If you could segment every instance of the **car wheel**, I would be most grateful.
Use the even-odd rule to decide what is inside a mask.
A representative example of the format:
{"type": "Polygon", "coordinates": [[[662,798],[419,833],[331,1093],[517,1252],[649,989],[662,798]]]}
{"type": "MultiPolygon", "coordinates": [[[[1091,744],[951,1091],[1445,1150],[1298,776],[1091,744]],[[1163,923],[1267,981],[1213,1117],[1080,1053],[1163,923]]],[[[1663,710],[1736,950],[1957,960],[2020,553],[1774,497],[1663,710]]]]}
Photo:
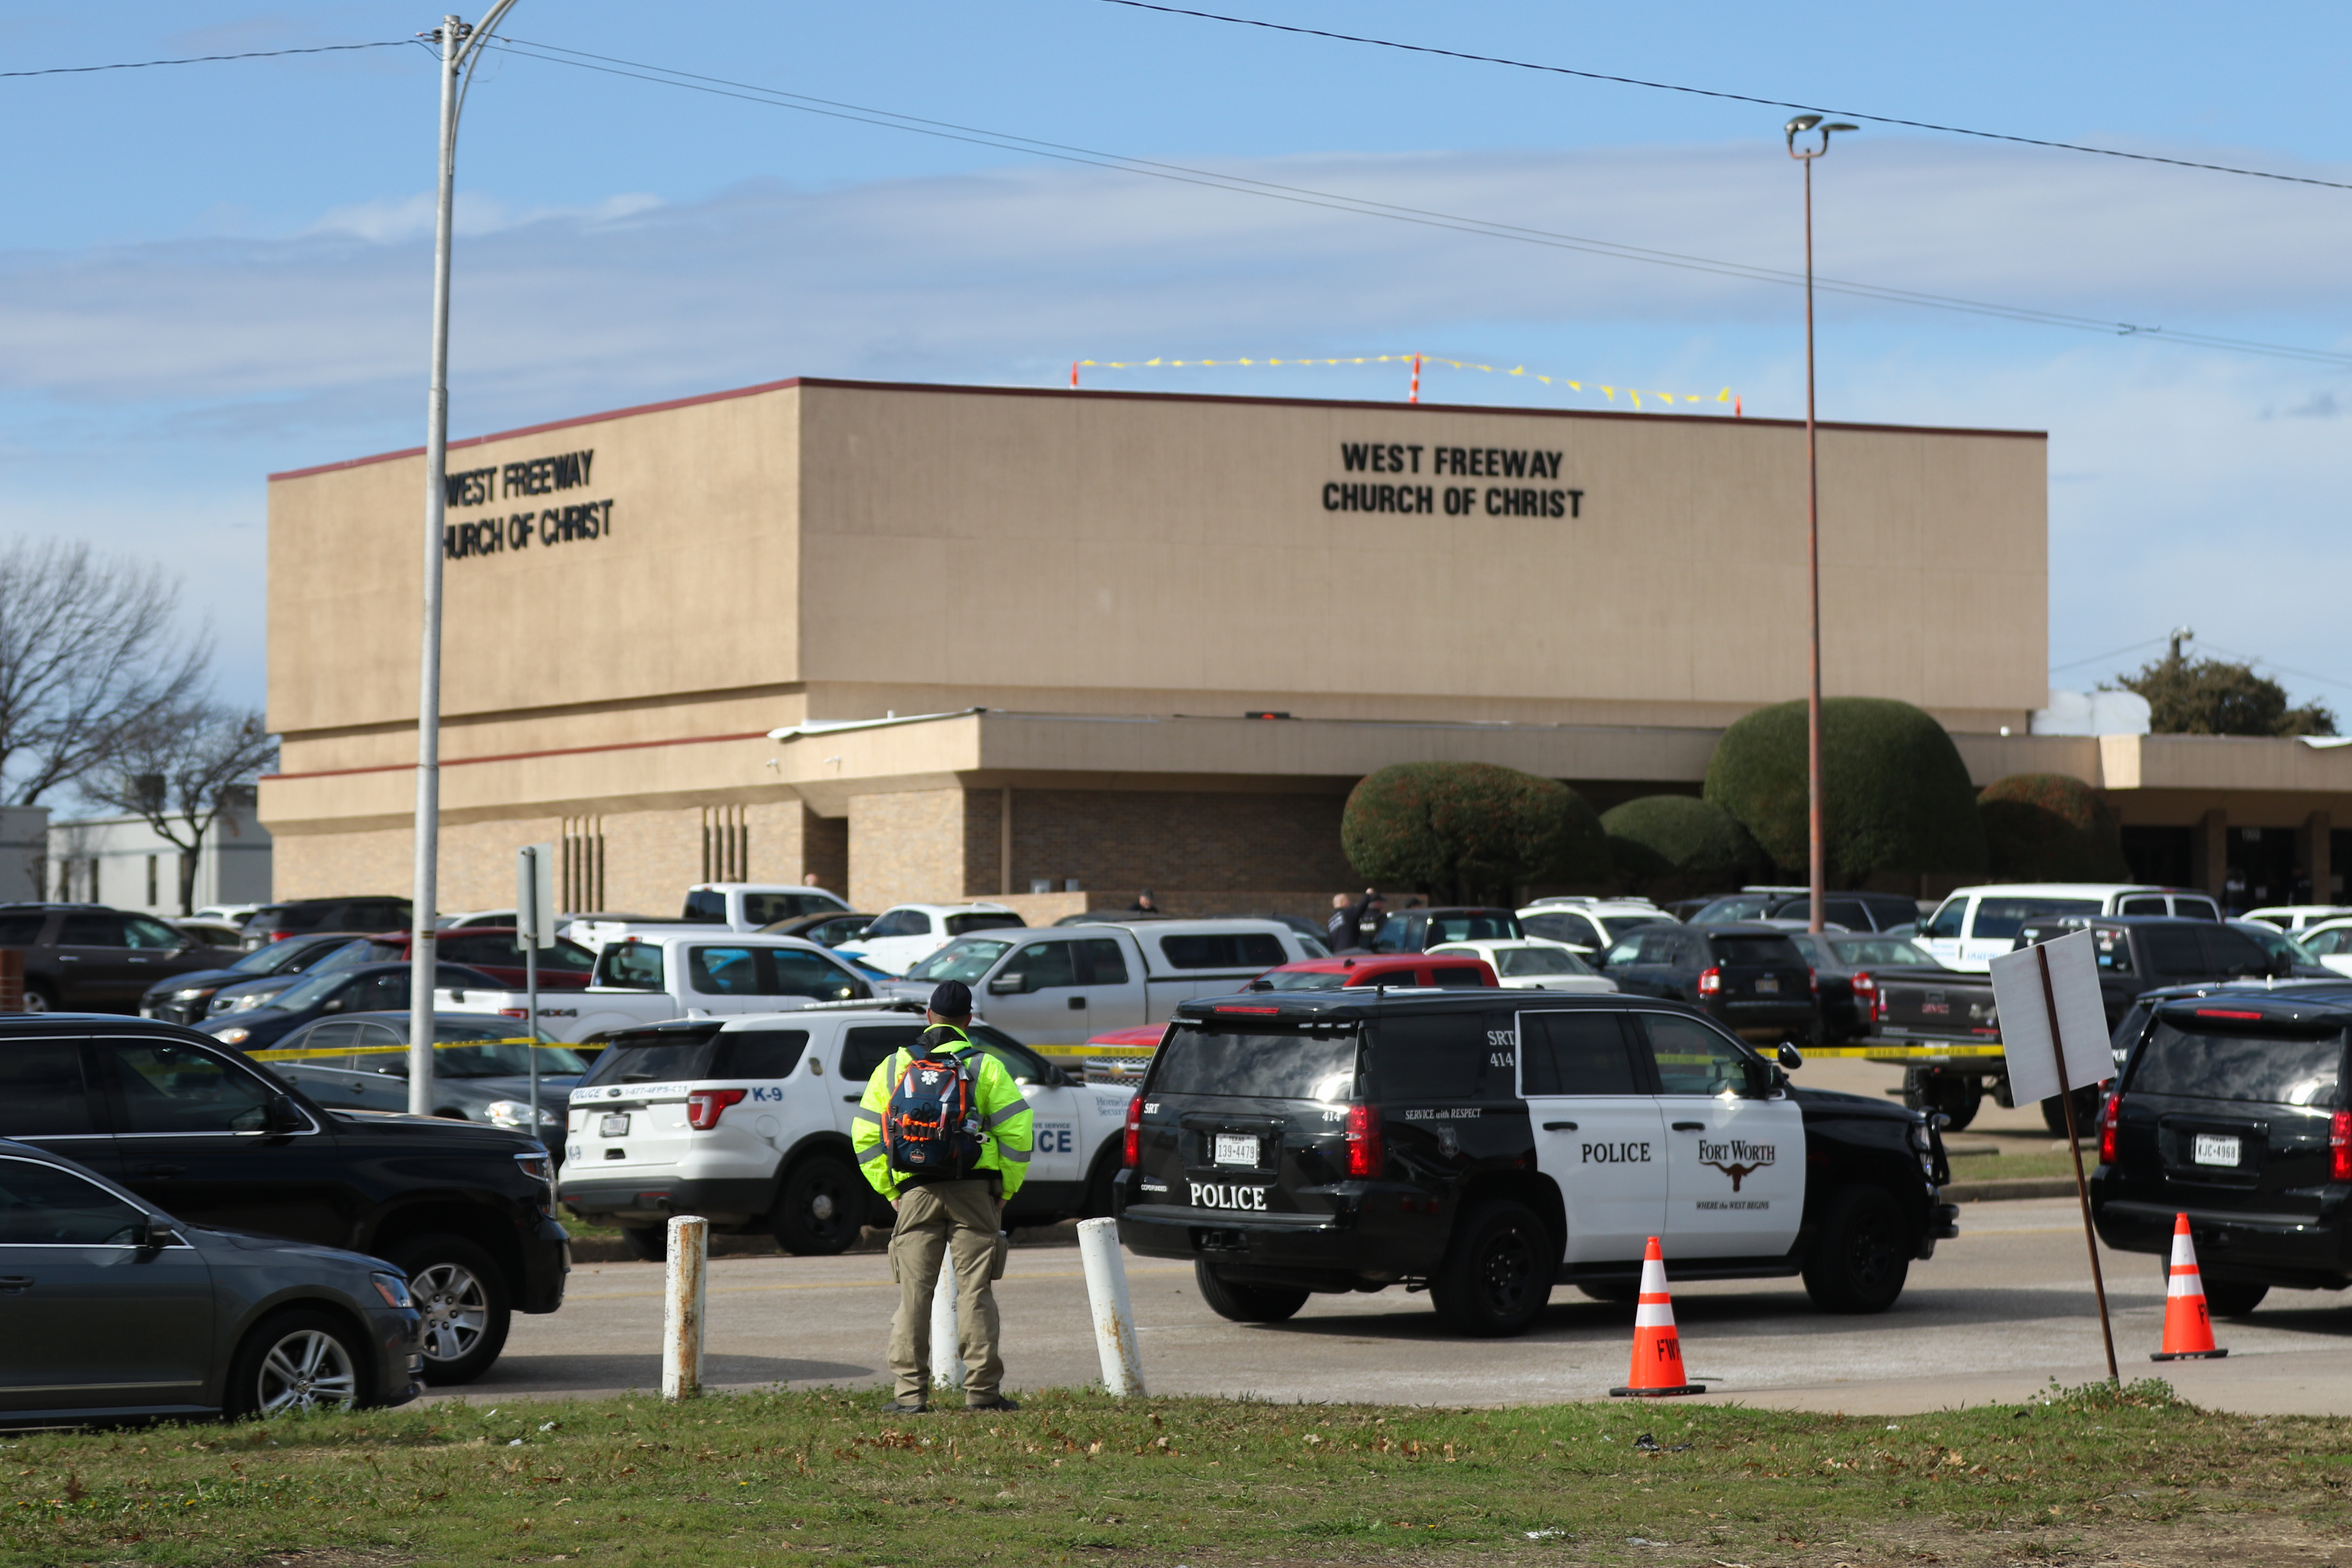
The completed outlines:
{"type": "MultiPolygon", "coordinates": [[[[2095,1134],[2103,1097],[2096,1086],[2077,1089],[2073,1091],[2077,1136],[2095,1134]]],[[[2067,1126],[2062,1096],[2052,1096],[2040,1102],[2045,1127],[2052,1135],[2063,1138],[2067,1135],[2067,1126]]]]}
{"type": "Polygon", "coordinates": [[[26,1014],[41,1014],[55,1011],[58,1004],[54,995],[47,987],[28,984],[24,987],[21,999],[21,1011],[26,1014]]]}
{"type": "Polygon", "coordinates": [[[666,1226],[638,1227],[623,1227],[622,1235],[625,1244],[632,1254],[640,1260],[658,1262],[665,1261],[667,1255],[667,1232],[666,1226]]]}
{"type": "Polygon", "coordinates": [[[1507,1337],[1525,1332],[1548,1303],[1554,1279],[1557,1251],[1536,1215],[1525,1205],[1512,1201],[1492,1201],[1474,1206],[1459,1225],[1446,1258],[1430,1282],[1431,1298],[1441,1320],[1456,1331],[1475,1337],[1507,1337]]]}
{"type": "Polygon", "coordinates": [[[858,1237],[866,1206],[867,1184],[840,1160],[820,1154],[801,1162],[785,1178],[771,1216],[771,1230],[780,1247],[800,1257],[841,1254],[858,1237]]]}
{"type": "Polygon", "coordinates": [[[271,1417],[314,1410],[350,1409],[363,1394],[364,1343],[347,1323],[323,1311],[296,1310],[269,1318],[247,1335],[232,1362],[224,1404],[229,1415],[271,1417]]]}
{"type": "Polygon", "coordinates": [[[2203,1282],[2210,1316],[2225,1318],[2239,1318],[2251,1314],[2266,1296],[2269,1287],[2263,1284],[2221,1279],[2204,1279],[2203,1282]]]}
{"type": "Polygon", "coordinates": [[[1300,1310],[1310,1293],[1306,1289],[1241,1284],[1226,1281],[1206,1260],[1195,1260],[1196,1283],[1206,1304],[1222,1318],[1237,1322],[1274,1323],[1287,1321],[1300,1310]]]}
{"type": "Polygon", "coordinates": [[[385,1251],[408,1277],[412,1297],[423,1317],[424,1378],[430,1384],[443,1386],[473,1381],[488,1369],[501,1352],[510,1328],[511,1308],[505,1277],[483,1248],[462,1237],[445,1234],[419,1237],[385,1251]]]}
{"type": "Polygon", "coordinates": [[[1821,1310],[1841,1313],[1874,1313],[1888,1310],[1899,1296],[1906,1280],[1908,1262],[1917,1247],[1911,1229],[1895,1198],[1882,1187],[1854,1184],[1833,1192],[1824,1207],[1814,1242],[1801,1270],[1808,1295],[1821,1310]]]}

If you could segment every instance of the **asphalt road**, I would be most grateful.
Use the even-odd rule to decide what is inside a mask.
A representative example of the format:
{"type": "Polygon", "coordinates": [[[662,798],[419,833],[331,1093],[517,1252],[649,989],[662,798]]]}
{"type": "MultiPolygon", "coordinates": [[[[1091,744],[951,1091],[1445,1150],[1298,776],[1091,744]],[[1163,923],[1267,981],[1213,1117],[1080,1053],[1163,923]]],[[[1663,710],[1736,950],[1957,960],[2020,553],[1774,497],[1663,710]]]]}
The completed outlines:
{"type": "MultiPolygon", "coordinates": [[[[2105,1365],[2079,1213],[2072,1199],[1975,1203],[1963,1206],[1959,1236],[1914,1268],[1898,1306],[1880,1317],[1840,1318],[1815,1312],[1797,1280],[1697,1283],[1675,1292],[1687,1368],[1718,1400],[1887,1414],[2027,1397],[2053,1376],[2069,1384],[2104,1376],[2105,1365]]],[[[1562,1288],[1536,1330],[1519,1340],[1465,1342],[1442,1331],[1424,1298],[1396,1289],[1372,1295],[1315,1298],[1286,1325],[1236,1325],[1217,1318],[1201,1302],[1188,1266],[1129,1257],[1129,1276],[1149,1385],[1154,1393],[1462,1405],[1592,1399],[1627,1378],[1632,1313],[1562,1288]]],[[[706,1380],[711,1386],[885,1385],[882,1351],[896,1295],[885,1257],[862,1253],[831,1258],[723,1258],[709,1264],[706,1380]]],[[[2150,1365],[2160,1341],[2164,1288],[2155,1258],[2102,1252],[2123,1376],[2164,1375],[2198,1403],[2251,1411],[2352,1414],[2352,1296],[2276,1290],[2251,1318],[2221,1325],[2228,1360],[2150,1365]]],[[[561,1313],[518,1319],[505,1355],[482,1382],[439,1396],[493,1402],[658,1387],[663,1268],[635,1262],[581,1265],[561,1313]]],[[[1082,1384],[1099,1376],[1078,1257],[1074,1247],[1016,1248],[999,1290],[1010,1388],[1082,1384]]],[[[2020,1153],[2052,1148],[2035,1112],[1990,1112],[1979,1139],[2020,1153]]],[[[1869,1064],[1817,1063],[1811,1080],[1868,1091],[1895,1079],[1869,1064]]],[[[1962,1160],[1971,1175],[2001,1156],[1962,1160]]]]}

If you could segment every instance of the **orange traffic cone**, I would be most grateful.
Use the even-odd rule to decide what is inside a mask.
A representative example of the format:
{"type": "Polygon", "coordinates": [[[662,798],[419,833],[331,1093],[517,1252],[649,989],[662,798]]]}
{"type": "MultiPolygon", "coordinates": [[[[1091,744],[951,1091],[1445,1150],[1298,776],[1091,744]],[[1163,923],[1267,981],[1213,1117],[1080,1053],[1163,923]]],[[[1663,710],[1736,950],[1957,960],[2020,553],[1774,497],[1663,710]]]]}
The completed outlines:
{"type": "Polygon", "coordinates": [[[2196,1258],[2188,1215],[2177,1213],[2170,1260],[2162,1349],[2151,1355],[2151,1360],[2214,1359],[2228,1355],[2227,1349],[2216,1349],[2200,1270],[2196,1258]]]}
{"type": "Polygon", "coordinates": [[[1611,1390],[1612,1397],[1654,1397],[1706,1393],[1706,1386],[1686,1382],[1659,1241],[1655,1237],[1649,1237],[1641,1278],[1629,1384],[1611,1390]]]}

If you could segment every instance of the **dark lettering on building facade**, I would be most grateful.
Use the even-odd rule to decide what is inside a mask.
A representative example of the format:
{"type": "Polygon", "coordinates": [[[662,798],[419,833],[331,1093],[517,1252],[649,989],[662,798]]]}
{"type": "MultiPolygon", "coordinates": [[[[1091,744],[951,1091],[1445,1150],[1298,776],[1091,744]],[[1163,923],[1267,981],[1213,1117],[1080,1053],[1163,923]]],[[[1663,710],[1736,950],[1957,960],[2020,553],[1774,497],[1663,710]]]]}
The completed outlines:
{"type": "Polygon", "coordinates": [[[541,547],[610,536],[614,501],[608,499],[512,514],[503,518],[494,516],[446,524],[444,530],[444,556],[447,561],[523,551],[536,543],[541,547]]]}
{"type": "MultiPolygon", "coordinates": [[[[1322,487],[1322,506],[1328,511],[1428,514],[1441,508],[1447,516],[1469,516],[1482,511],[1489,517],[1580,518],[1584,489],[1561,487],[1447,485],[1442,491],[1426,485],[1332,481],[1322,487]]],[[[1412,475],[1426,472],[1461,476],[1558,480],[1564,453],[1557,450],[1462,447],[1394,443],[1342,442],[1339,450],[1345,471],[1412,475]]]]}

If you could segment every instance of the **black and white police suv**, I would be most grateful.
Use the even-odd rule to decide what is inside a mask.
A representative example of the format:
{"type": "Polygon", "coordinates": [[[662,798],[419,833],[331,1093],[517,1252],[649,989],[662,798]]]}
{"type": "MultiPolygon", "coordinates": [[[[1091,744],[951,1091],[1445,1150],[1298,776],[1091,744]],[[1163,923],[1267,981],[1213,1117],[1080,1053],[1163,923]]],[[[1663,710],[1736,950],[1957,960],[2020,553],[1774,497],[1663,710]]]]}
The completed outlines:
{"type": "Polygon", "coordinates": [[[1660,1237],[1674,1279],[1801,1276],[1817,1307],[1840,1313],[1885,1310],[1901,1293],[1909,1264],[1957,1232],[1957,1208],[1938,1198],[1948,1172],[1937,1131],[1920,1113],[1860,1096],[1791,1088],[1785,1068],[1801,1061],[1790,1047],[1770,1060],[1686,1005],[1642,997],[1546,995],[1501,990],[1389,993],[1339,991],[1260,994],[1184,1004],[1129,1112],[1126,1163],[1115,1184],[1121,1241],[1141,1255],[1192,1259],[1204,1300],[1228,1320],[1266,1322],[1288,1319],[1312,1293],[1426,1288],[1444,1321],[1462,1333],[1498,1337],[1528,1330],[1559,1282],[1610,1302],[1633,1300],[1647,1237],[1660,1237]]]}

